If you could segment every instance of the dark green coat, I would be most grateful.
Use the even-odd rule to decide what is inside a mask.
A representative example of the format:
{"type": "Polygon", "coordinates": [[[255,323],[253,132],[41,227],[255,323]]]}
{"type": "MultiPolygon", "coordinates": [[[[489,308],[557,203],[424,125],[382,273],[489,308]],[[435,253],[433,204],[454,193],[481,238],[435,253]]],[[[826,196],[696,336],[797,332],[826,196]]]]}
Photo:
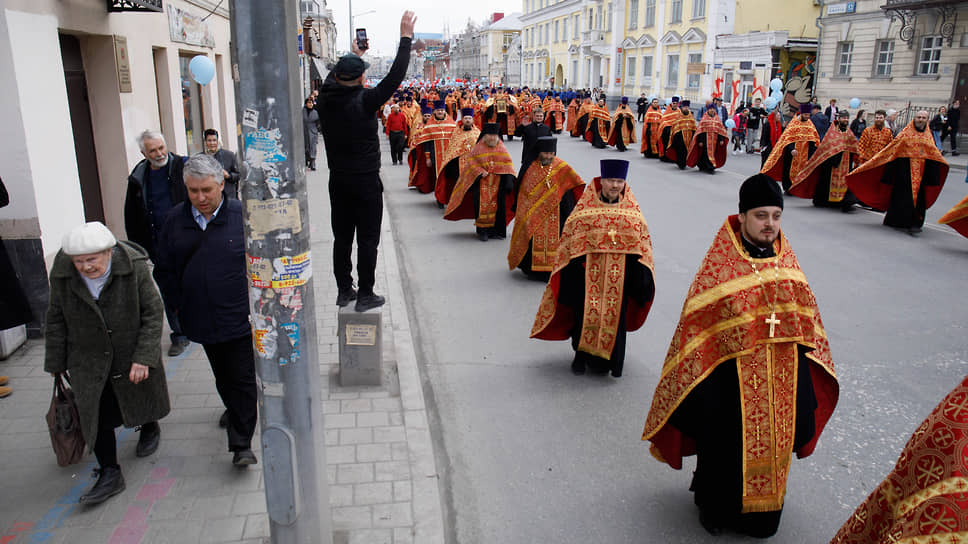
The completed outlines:
{"type": "Polygon", "coordinates": [[[83,433],[89,448],[93,447],[99,419],[99,400],[105,384],[111,380],[125,426],[132,427],[160,419],[170,411],[167,385],[161,357],[161,340],[164,307],[149,270],[147,253],[141,247],[129,242],[121,242],[113,249],[110,276],[96,302],[69,257],[61,251],[56,255],[50,274],[50,301],[47,315],[46,350],[44,368],[49,373],[69,372],[80,415],[83,433]],[[136,385],[128,378],[132,361],[149,367],[149,378],[136,385]]]}

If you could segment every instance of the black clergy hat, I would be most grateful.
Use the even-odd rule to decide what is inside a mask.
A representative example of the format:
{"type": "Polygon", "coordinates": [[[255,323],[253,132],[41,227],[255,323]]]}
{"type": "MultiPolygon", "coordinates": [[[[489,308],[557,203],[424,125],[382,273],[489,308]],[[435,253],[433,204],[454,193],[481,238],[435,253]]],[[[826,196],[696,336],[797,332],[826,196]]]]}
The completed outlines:
{"type": "Polygon", "coordinates": [[[680,108],[689,108],[691,103],[689,100],[681,100],[679,103],[680,108]]]}
{"type": "Polygon", "coordinates": [[[462,108],[461,110],[461,114],[462,116],[473,117],[475,111],[474,108],[462,108]]]}
{"type": "Polygon", "coordinates": [[[673,96],[671,100],[671,103],[679,103],[680,99],[678,96],[673,96]]]}
{"type": "Polygon", "coordinates": [[[537,138],[535,146],[536,152],[550,152],[555,153],[556,149],[557,139],[551,136],[545,136],[537,138]]]}
{"type": "Polygon", "coordinates": [[[628,160],[610,159],[600,160],[601,178],[616,179],[627,179],[629,164],[628,160]]]}
{"type": "Polygon", "coordinates": [[[802,103],[804,104],[800,104],[799,112],[802,114],[808,114],[812,113],[813,106],[809,103],[802,103]]]}
{"type": "Polygon", "coordinates": [[[766,206],[777,206],[782,209],[783,207],[783,196],[778,183],[766,175],[758,173],[744,181],[740,188],[739,195],[739,212],[744,213],[751,209],[766,206]]]}
{"type": "Polygon", "coordinates": [[[442,110],[446,109],[445,106],[445,101],[443,100],[435,100],[433,103],[433,109],[436,110],[442,110]]]}
{"type": "Polygon", "coordinates": [[[483,125],[482,134],[485,135],[490,134],[499,135],[500,125],[496,123],[486,123],[483,125]]]}
{"type": "Polygon", "coordinates": [[[354,54],[347,54],[340,58],[333,69],[333,74],[335,78],[344,81],[351,81],[360,77],[370,65],[364,61],[360,57],[354,54]]]}
{"type": "Polygon", "coordinates": [[[840,109],[839,111],[838,109],[837,117],[840,118],[849,118],[850,114],[848,110],[846,109],[840,109]]]}
{"type": "Polygon", "coordinates": [[[629,100],[630,99],[626,96],[623,96],[621,99],[621,103],[624,104],[628,104],[629,100]]]}
{"type": "Polygon", "coordinates": [[[421,109],[422,116],[423,115],[430,115],[433,113],[433,109],[429,106],[424,105],[421,109]]]}

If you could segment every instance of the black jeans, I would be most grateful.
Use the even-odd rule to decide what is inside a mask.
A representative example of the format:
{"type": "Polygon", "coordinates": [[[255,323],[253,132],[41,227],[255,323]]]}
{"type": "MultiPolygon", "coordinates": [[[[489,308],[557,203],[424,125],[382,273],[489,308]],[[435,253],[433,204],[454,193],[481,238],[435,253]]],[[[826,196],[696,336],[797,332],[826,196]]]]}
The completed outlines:
{"type": "Polygon", "coordinates": [[[357,237],[357,270],[359,281],[359,293],[363,295],[372,294],[375,281],[375,271],[382,219],[383,207],[382,196],[383,186],[377,171],[372,173],[347,176],[331,174],[329,184],[331,211],[331,222],[334,235],[333,257],[334,263],[334,274],[339,290],[344,291],[351,289],[353,284],[351,257],[354,233],[357,237]]]}
{"type": "Polygon", "coordinates": [[[100,397],[98,415],[97,432],[93,451],[101,468],[118,466],[115,428],[123,424],[121,411],[109,379],[105,384],[100,397]]]}
{"type": "Polygon", "coordinates": [[[401,131],[390,131],[389,136],[391,155],[391,159],[393,163],[403,163],[403,150],[406,144],[405,132],[401,131]]]}
{"type": "Polygon", "coordinates": [[[224,342],[203,345],[215,378],[217,391],[228,412],[229,424],[227,428],[229,451],[237,451],[251,449],[251,441],[257,422],[257,389],[255,375],[252,335],[248,335],[224,342]]]}

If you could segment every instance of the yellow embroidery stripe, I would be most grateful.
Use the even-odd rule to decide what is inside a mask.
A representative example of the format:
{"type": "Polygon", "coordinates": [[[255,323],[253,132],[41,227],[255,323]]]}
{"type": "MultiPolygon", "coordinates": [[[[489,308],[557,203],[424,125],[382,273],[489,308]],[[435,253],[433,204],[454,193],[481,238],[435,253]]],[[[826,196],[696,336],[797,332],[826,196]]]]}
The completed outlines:
{"type": "Polygon", "coordinates": [[[932,498],[944,495],[963,494],[968,492],[968,478],[964,477],[951,477],[940,481],[906,498],[895,506],[895,518],[905,517],[909,512],[932,498]]]}
{"type": "Polygon", "coordinates": [[[573,212],[569,217],[569,221],[571,221],[573,217],[575,220],[590,216],[610,215],[631,217],[636,218],[641,218],[641,212],[637,209],[611,209],[603,206],[601,207],[591,207],[573,212]]]}
{"type": "Polygon", "coordinates": [[[957,532],[945,532],[933,534],[916,536],[905,538],[897,541],[898,544],[937,544],[944,541],[944,544],[968,544],[968,531],[959,531],[957,532]]]}
{"type": "MultiPolygon", "coordinates": [[[[712,303],[741,291],[760,285],[760,280],[753,273],[727,281],[700,293],[688,299],[681,315],[686,316],[712,303]]],[[[807,284],[805,276],[801,270],[786,268],[780,268],[778,275],[778,281],[790,280],[799,283],[807,284]]],[[[772,275],[769,271],[763,273],[772,275]]]]}
{"type": "MultiPolygon", "coordinates": [[[[697,334],[678,351],[675,357],[665,363],[662,374],[663,377],[671,371],[675,370],[683,359],[689,358],[695,350],[710,338],[725,330],[745,324],[754,322],[758,317],[768,315],[767,308],[763,307],[757,312],[745,312],[731,319],[718,322],[717,324],[697,334]]],[[[796,313],[808,319],[813,319],[816,313],[811,309],[802,307],[799,303],[777,304],[775,311],[779,313],[796,313]]],[[[802,339],[798,337],[793,339],[777,337],[770,340],[775,343],[781,340],[785,342],[794,341],[798,342],[802,339]]]]}

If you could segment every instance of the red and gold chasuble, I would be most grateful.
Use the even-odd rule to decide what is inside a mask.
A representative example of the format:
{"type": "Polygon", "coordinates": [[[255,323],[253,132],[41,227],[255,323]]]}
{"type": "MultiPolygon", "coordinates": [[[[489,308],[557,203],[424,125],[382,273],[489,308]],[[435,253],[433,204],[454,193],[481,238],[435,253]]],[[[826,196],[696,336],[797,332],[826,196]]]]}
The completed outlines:
{"type": "Polygon", "coordinates": [[[679,153],[673,145],[675,135],[681,133],[684,145],[687,152],[694,137],[697,127],[696,121],[691,114],[687,115],[683,115],[680,111],[678,118],[670,122],[669,146],[665,151],[665,156],[671,160],[676,161],[679,153]]]}
{"type": "MultiPolygon", "coordinates": [[[[581,104],[577,112],[576,119],[575,123],[573,124],[570,132],[571,136],[584,138],[584,134],[579,132],[579,128],[578,121],[584,116],[588,115],[592,109],[597,106],[592,105],[589,101],[581,104]]],[[[586,122],[586,129],[587,127],[587,120],[586,122]]]]}
{"type": "MultiPolygon", "coordinates": [[[[585,289],[582,331],[577,350],[607,359],[611,356],[619,326],[624,293],[626,255],[637,255],[640,263],[654,273],[652,247],[647,225],[639,207],[628,185],[618,203],[611,204],[601,201],[601,178],[595,178],[591,187],[587,188],[566,222],[562,232],[553,273],[544,292],[531,333],[531,337],[547,340],[567,340],[577,317],[571,308],[558,304],[561,271],[575,258],[585,256],[585,289]]],[[[626,313],[626,331],[634,331],[641,327],[647,317],[652,301],[643,306],[629,299],[626,313]]]]}
{"type": "Polygon", "coordinates": [[[839,388],[815,298],[794,254],[782,232],[774,244],[775,258],[750,259],[740,240],[738,215],[729,217],[716,236],[690,288],[661,373],[641,439],[652,441],[651,451],[655,457],[676,469],[682,469],[682,457],[697,453],[695,441],[668,423],[671,416],[691,391],[722,362],[736,359],[739,377],[743,452],[743,512],[777,511],[782,507],[795,434],[798,345],[813,349],[805,355],[811,360],[810,371],[817,402],[814,438],[795,453],[801,458],[811,454],[836,404],[839,388]]]}
{"type": "Polygon", "coordinates": [[[613,116],[609,133],[607,139],[605,140],[608,145],[615,145],[620,134],[622,139],[626,145],[636,142],[634,126],[635,126],[635,116],[627,105],[620,105],[613,116]],[[628,123],[624,122],[625,117],[631,121],[631,128],[628,127],[628,123]]]}
{"type": "Polygon", "coordinates": [[[869,160],[893,140],[893,132],[885,125],[880,131],[874,126],[867,127],[862,133],[858,143],[859,155],[859,163],[861,164],[869,160]]]}
{"type": "Polygon", "coordinates": [[[864,203],[877,209],[886,210],[889,206],[892,183],[881,183],[885,167],[896,159],[905,158],[910,159],[910,174],[912,189],[912,201],[917,205],[917,196],[923,180],[925,161],[934,161],[939,163],[939,185],[925,185],[925,209],[930,208],[937,198],[944,184],[949,169],[948,164],[935,145],[930,129],[918,132],[911,121],[888,145],[869,160],[849,174],[847,180],[850,189],[864,203]]]}
{"type": "Polygon", "coordinates": [[[570,133],[574,131],[579,115],[579,110],[581,105],[577,99],[572,99],[567,109],[568,112],[565,130],[566,130],[570,133]]]}
{"type": "MultiPolygon", "coordinates": [[[[435,197],[440,204],[446,205],[449,201],[452,192],[457,180],[448,178],[445,174],[445,166],[455,159],[459,160],[476,145],[481,130],[473,126],[468,132],[458,125],[451,136],[443,157],[437,164],[437,174],[435,188],[435,197]]],[[[461,161],[459,171],[463,170],[463,163],[461,161]]]]}
{"type": "Polygon", "coordinates": [[[505,202],[499,203],[497,199],[502,175],[507,174],[514,176],[516,172],[513,166],[511,157],[503,143],[499,141],[496,147],[490,148],[481,140],[462,159],[461,172],[450,198],[443,219],[455,221],[463,219],[475,219],[475,227],[494,227],[499,204],[505,206],[506,212],[505,217],[507,225],[514,218],[513,202],[513,192],[505,193],[505,202]],[[474,211],[474,205],[471,190],[475,183],[479,183],[480,188],[479,207],[476,217],[474,211]]]}
{"type": "Polygon", "coordinates": [[[661,121],[659,127],[659,154],[664,156],[667,143],[671,145],[671,131],[675,122],[682,117],[677,105],[674,109],[670,104],[665,110],[662,115],[661,121]],[[669,138],[663,141],[662,134],[666,128],[670,129],[669,138]]]}
{"type": "Polygon", "coordinates": [[[728,144],[719,145],[718,137],[729,139],[726,129],[718,115],[712,117],[703,114],[688,149],[686,164],[689,168],[697,166],[700,155],[704,152],[714,168],[719,168],[724,165],[726,161],[728,144]],[[702,133],[706,135],[704,145],[699,145],[699,137],[702,133]]]}
{"type": "Polygon", "coordinates": [[[799,116],[790,121],[770,153],[760,172],[770,177],[775,181],[783,181],[783,162],[784,151],[788,145],[793,144],[797,154],[792,157],[789,174],[791,180],[797,176],[809,159],[809,143],[819,144],[819,136],[814,125],[810,120],[802,121],[799,116]]]}
{"type": "Polygon", "coordinates": [[[554,130],[562,130],[563,128],[565,113],[564,106],[559,100],[552,100],[550,104],[545,107],[546,114],[545,123],[547,125],[554,130]]]}
{"type": "Polygon", "coordinates": [[[408,186],[415,186],[425,193],[431,190],[430,184],[434,182],[438,176],[441,165],[438,159],[433,171],[429,171],[426,165],[426,153],[423,143],[433,143],[435,159],[442,157],[456,125],[452,120],[446,118],[441,121],[433,119],[423,126],[416,135],[408,155],[408,160],[410,171],[408,186]]]}
{"type": "Polygon", "coordinates": [[[968,238],[968,195],[940,218],[938,224],[946,224],[964,236],[968,238]]]}
{"type": "Polygon", "coordinates": [[[589,116],[584,137],[586,141],[593,142],[592,123],[593,120],[598,120],[597,126],[597,130],[603,142],[608,142],[609,128],[607,124],[611,122],[611,118],[606,108],[595,105],[588,109],[589,116]]]}
{"type": "Polygon", "coordinates": [[[968,436],[968,377],[966,377],[942,401],[917,429],[904,448],[894,469],[838,531],[830,544],[962,544],[968,541],[968,436]]]}
{"type": "Polygon", "coordinates": [[[662,120],[662,113],[657,109],[653,109],[651,105],[644,118],[642,129],[642,143],[640,149],[642,153],[648,152],[652,154],[659,154],[660,138],[661,132],[659,128],[662,120]]]}
{"type": "Polygon", "coordinates": [[[830,202],[841,202],[845,197],[847,190],[846,176],[850,173],[851,159],[856,158],[858,154],[858,143],[856,138],[850,130],[842,131],[835,126],[831,126],[814,154],[797,175],[791,179],[792,185],[789,190],[792,195],[802,198],[813,198],[819,179],[819,167],[826,161],[837,154],[842,153],[841,159],[837,166],[831,169],[827,199],[830,202]]]}
{"type": "Polygon", "coordinates": [[[577,202],[580,198],[585,184],[576,171],[560,158],[555,157],[551,165],[544,167],[535,159],[525,173],[519,189],[519,196],[515,214],[516,220],[511,238],[508,258],[509,270],[520,265],[530,246],[532,250],[531,270],[538,272],[551,271],[556,261],[561,226],[560,219],[560,202],[567,192],[572,191],[577,202]]]}

